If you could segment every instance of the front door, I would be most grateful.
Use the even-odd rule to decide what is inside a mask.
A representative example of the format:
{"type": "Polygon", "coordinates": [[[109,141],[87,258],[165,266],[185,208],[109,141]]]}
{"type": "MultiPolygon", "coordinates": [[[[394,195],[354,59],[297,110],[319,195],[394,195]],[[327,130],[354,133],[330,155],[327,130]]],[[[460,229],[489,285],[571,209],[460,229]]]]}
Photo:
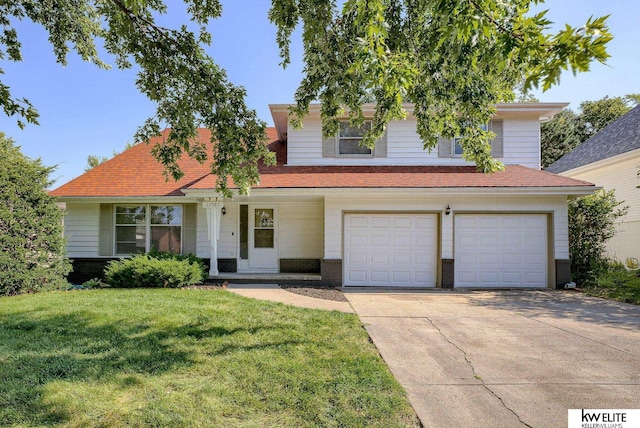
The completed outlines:
{"type": "Polygon", "coordinates": [[[277,271],[279,266],[278,261],[277,234],[277,208],[274,206],[250,205],[248,212],[248,233],[248,247],[249,269],[256,269],[277,271]]]}

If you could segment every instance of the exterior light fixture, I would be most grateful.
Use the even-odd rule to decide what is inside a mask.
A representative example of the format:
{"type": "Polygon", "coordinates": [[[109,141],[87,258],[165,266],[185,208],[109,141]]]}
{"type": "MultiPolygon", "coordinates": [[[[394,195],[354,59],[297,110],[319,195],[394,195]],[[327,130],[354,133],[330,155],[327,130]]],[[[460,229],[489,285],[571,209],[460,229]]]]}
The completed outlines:
{"type": "Polygon", "coordinates": [[[451,211],[451,209],[449,205],[448,204],[445,210],[445,214],[447,215],[450,215],[451,211]]]}
{"type": "Polygon", "coordinates": [[[221,211],[223,216],[226,215],[226,207],[223,206],[221,211]]]}

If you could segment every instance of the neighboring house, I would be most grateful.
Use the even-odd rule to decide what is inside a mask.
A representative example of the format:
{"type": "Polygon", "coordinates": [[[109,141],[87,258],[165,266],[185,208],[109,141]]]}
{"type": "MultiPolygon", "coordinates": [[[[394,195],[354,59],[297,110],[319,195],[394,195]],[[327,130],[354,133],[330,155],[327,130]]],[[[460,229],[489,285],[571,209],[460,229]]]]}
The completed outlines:
{"type": "Polygon", "coordinates": [[[640,104],[589,139],[551,165],[546,170],[564,176],[589,181],[608,190],[615,190],[616,199],[624,206],[629,206],[629,212],[617,223],[616,234],[607,244],[608,255],[623,262],[628,258],[640,258],[640,244],[638,240],[640,236],[640,194],[638,173],[640,165],[640,104]]]}
{"type": "MultiPolygon", "coordinates": [[[[261,182],[248,196],[221,197],[214,191],[215,180],[206,167],[186,158],[181,162],[186,175],[178,182],[165,182],[161,166],[150,156],[150,145],[141,143],[51,192],[67,205],[66,230],[69,257],[74,260],[75,280],[93,275],[92,269],[103,267],[107,260],[154,248],[194,254],[211,262],[212,277],[229,272],[263,273],[320,272],[323,283],[357,287],[557,287],[569,281],[567,198],[593,193],[593,184],[540,171],[539,121],[558,113],[566,104],[552,103],[498,104],[496,115],[488,125],[497,135],[492,143],[494,156],[506,164],[506,170],[493,174],[482,174],[461,158],[457,141],[441,139],[437,150],[425,151],[416,130],[416,118],[389,123],[385,137],[371,151],[358,145],[362,131],[343,122],[338,136],[323,140],[319,106],[312,106],[301,130],[292,129],[288,115],[288,105],[270,105],[276,128],[269,128],[270,149],[277,154],[277,166],[261,167],[261,182]]],[[[201,129],[199,138],[208,142],[211,133],[201,129]]],[[[368,105],[364,113],[373,115],[373,108],[368,105]]]]}

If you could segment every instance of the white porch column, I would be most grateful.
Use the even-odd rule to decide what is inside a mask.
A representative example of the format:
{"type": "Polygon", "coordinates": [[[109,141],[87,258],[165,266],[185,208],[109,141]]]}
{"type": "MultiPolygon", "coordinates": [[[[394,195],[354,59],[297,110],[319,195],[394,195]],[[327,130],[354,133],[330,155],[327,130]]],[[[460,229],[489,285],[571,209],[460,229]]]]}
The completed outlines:
{"type": "Polygon", "coordinates": [[[217,266],[217,245],[220,234],[220,227],[221,213],[223,206],[222,202],[203,201],[203,207],[207,213],[207,222],[210,244],[210,264],[209,277],[216,276],[219,274],[217,266]]]}

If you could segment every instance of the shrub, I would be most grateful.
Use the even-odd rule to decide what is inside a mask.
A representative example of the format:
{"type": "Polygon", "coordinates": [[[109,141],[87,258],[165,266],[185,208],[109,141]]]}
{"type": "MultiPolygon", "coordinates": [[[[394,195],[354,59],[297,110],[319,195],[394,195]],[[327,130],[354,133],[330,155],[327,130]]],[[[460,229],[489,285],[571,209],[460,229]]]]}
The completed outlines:
{"type": "Polygon", "coordinates": [[[571,269],[573,280],[583,286],[594,285],[597,276],[606,271],[607,267],[605,256],[605,243],[615,235],[615,221],[626,214],[628,207],[618,208],[622,203],[615,199],[614,191],[607,191],[602,190],[590,195],[570,201],[568,206],[569,224],[569,246],[571,262],[571,269]]]}
{"type": "Polygon", "coordinates": [[[208,274],[208,270],[205,264],[202,259],[190,253],[186,255],[184,255],[168,252],[162,252],[152,248],[148,255],[152,258],[163,260],[168,260],[187,261],[192,264],[199,266],[202,271],[203,276],[203,280],[207,278],[208,274]]]}
{"type": "Polygon", "coordinates": [[[205,279],[201,265],[197,263],[193,263],[188,259],[178,260],[174,258],[158,258],[147,255],[136,255],[128,259],[119,260],[110,262],[105,271],[105,282],[114,287],[132,288],[137,287],[163,287],[174,288],[198,284],[205,279]]]}
{"type": "Polygon", "coordinates": [[[23,155],[13,141],[0,133],[0,296],[34,292],[44,289],[59,288],[67,284],[65,277],[71,269],[71,264],[65,256],[65,241],[63,235],[63,212],[56,204],[56,200],[47,193],[46,188],[52,183],[48,178],[53,168],[43,166],[39,160],[33,160],[23,155]]]}
{"type": "Polygon", "coordinates": [[[108,287],[108,285],[98,278],[92,278],[81,285],[83,289],[103,288],[108,287]]]}

